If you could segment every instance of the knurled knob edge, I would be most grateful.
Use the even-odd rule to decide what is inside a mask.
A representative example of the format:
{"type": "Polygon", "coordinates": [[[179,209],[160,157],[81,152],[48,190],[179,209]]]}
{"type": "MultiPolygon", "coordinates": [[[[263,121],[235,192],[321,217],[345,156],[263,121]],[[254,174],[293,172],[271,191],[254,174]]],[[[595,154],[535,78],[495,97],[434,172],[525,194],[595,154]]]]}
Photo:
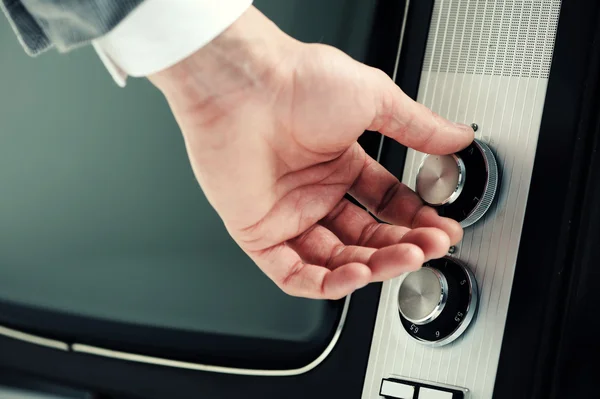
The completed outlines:
{"type": "Polygon", "coordinates": [[[481,219],[489,209],[495,198],[498,186],[498,166],[494,155],[488,145],[476,139],[475,139],[474,143],[479,147],[483,155],[487,170],[487,179],[483,197],[481,199],[477,205],[473,210],[464,220],[460,222],[461,227],[465,228],[472,225],[481,219]]]}

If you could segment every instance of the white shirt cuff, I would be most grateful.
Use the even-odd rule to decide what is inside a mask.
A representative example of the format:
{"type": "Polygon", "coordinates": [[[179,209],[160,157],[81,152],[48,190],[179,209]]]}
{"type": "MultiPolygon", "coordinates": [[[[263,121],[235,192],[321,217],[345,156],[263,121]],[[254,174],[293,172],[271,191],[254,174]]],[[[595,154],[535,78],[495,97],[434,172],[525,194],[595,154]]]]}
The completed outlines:
{"type": "Polygon", "coordinates": [[[139,77],[147,76],[165,69],[186,58],[218,36],[238,19],[252,4],[253,0],[145,0],[110,32],[92,43],[98,55],[117,84],[123,87],[128,76],[139,77]]]}

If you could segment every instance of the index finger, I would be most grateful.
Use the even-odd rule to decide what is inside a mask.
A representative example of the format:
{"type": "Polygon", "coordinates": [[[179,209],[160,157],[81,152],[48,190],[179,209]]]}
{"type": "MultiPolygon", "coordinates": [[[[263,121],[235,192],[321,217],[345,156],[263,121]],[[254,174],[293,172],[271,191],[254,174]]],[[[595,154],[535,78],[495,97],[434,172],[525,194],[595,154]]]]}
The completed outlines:
{"type": "Polygon", "coordinates": [[[438,155],[454,153],[467,147],[474,139],[474,132],[472,128],[466,125],[452,122],[442,117],[423,105],[415,101],[408,96],[383,72],[374,69],[374,84],[370,88],[373,92],[375,115],[371,124],[366,130],[376,131],[406,146],[425,153],[438,155]]]}

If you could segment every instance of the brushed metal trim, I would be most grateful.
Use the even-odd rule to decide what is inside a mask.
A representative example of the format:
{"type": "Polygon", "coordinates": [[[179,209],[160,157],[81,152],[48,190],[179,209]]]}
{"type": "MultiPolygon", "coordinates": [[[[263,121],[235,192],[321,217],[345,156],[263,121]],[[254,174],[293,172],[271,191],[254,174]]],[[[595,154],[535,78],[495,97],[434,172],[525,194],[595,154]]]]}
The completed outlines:
{"type": "Polygon", "coordinates": [[[209,365],[205,364],[181,361],[107,349],[99,347],[76,343],[71,345],[71,350],[74,352],[133,362],[176,368],[218,373],[252,376],[281,377],[299,375],[310,371],[318,366],[327,358],[334,348],[339,339],[347,317],[351,295],[346,297],[340,321],[332,339],[321,355],[306,366],[294,369],[282,370],[269,370],[237,368],[209,365]]]}
{"type": "Polygon", "coordinates": [[[65,351],[69,351],[69,344],[56,340],[50,339],[27,333],[17,330],[5,327],[0,325],[0,336],[9,338],[37,345],[46,347],[65,351]]]}

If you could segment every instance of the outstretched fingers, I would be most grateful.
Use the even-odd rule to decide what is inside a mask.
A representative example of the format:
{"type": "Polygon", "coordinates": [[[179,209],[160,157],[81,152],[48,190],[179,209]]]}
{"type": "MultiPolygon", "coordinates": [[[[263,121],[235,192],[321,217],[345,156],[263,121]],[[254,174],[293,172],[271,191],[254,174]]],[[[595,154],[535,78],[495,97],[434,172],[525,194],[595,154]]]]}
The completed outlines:
{"type": "Polygon", "coordinates": [[[316,225],[298,237],[263,251],[249,253],[260,268],[288,295],[318,299],[339,299],[374,281],[382,281],[419,268],[425,262],[425,257],[420,247],[412,242],[403,242],[379,249],[343,244],[332,231],[320,225],[316,225]]]}
{"type": "Polygon", "coordinates": [[[426,226],[413,229],[407,227],[381,223],[375,219],[364,209],[343,198],[328,216],[323,219],[320,223],[338,237],[345,245],[349,245],[379,249],[401,243],[408,243],[416,245],[421,249],[426,260],[442,257],[447,253],[450,245],[450,237],[445,231],[439,228],[426,226]]]}

